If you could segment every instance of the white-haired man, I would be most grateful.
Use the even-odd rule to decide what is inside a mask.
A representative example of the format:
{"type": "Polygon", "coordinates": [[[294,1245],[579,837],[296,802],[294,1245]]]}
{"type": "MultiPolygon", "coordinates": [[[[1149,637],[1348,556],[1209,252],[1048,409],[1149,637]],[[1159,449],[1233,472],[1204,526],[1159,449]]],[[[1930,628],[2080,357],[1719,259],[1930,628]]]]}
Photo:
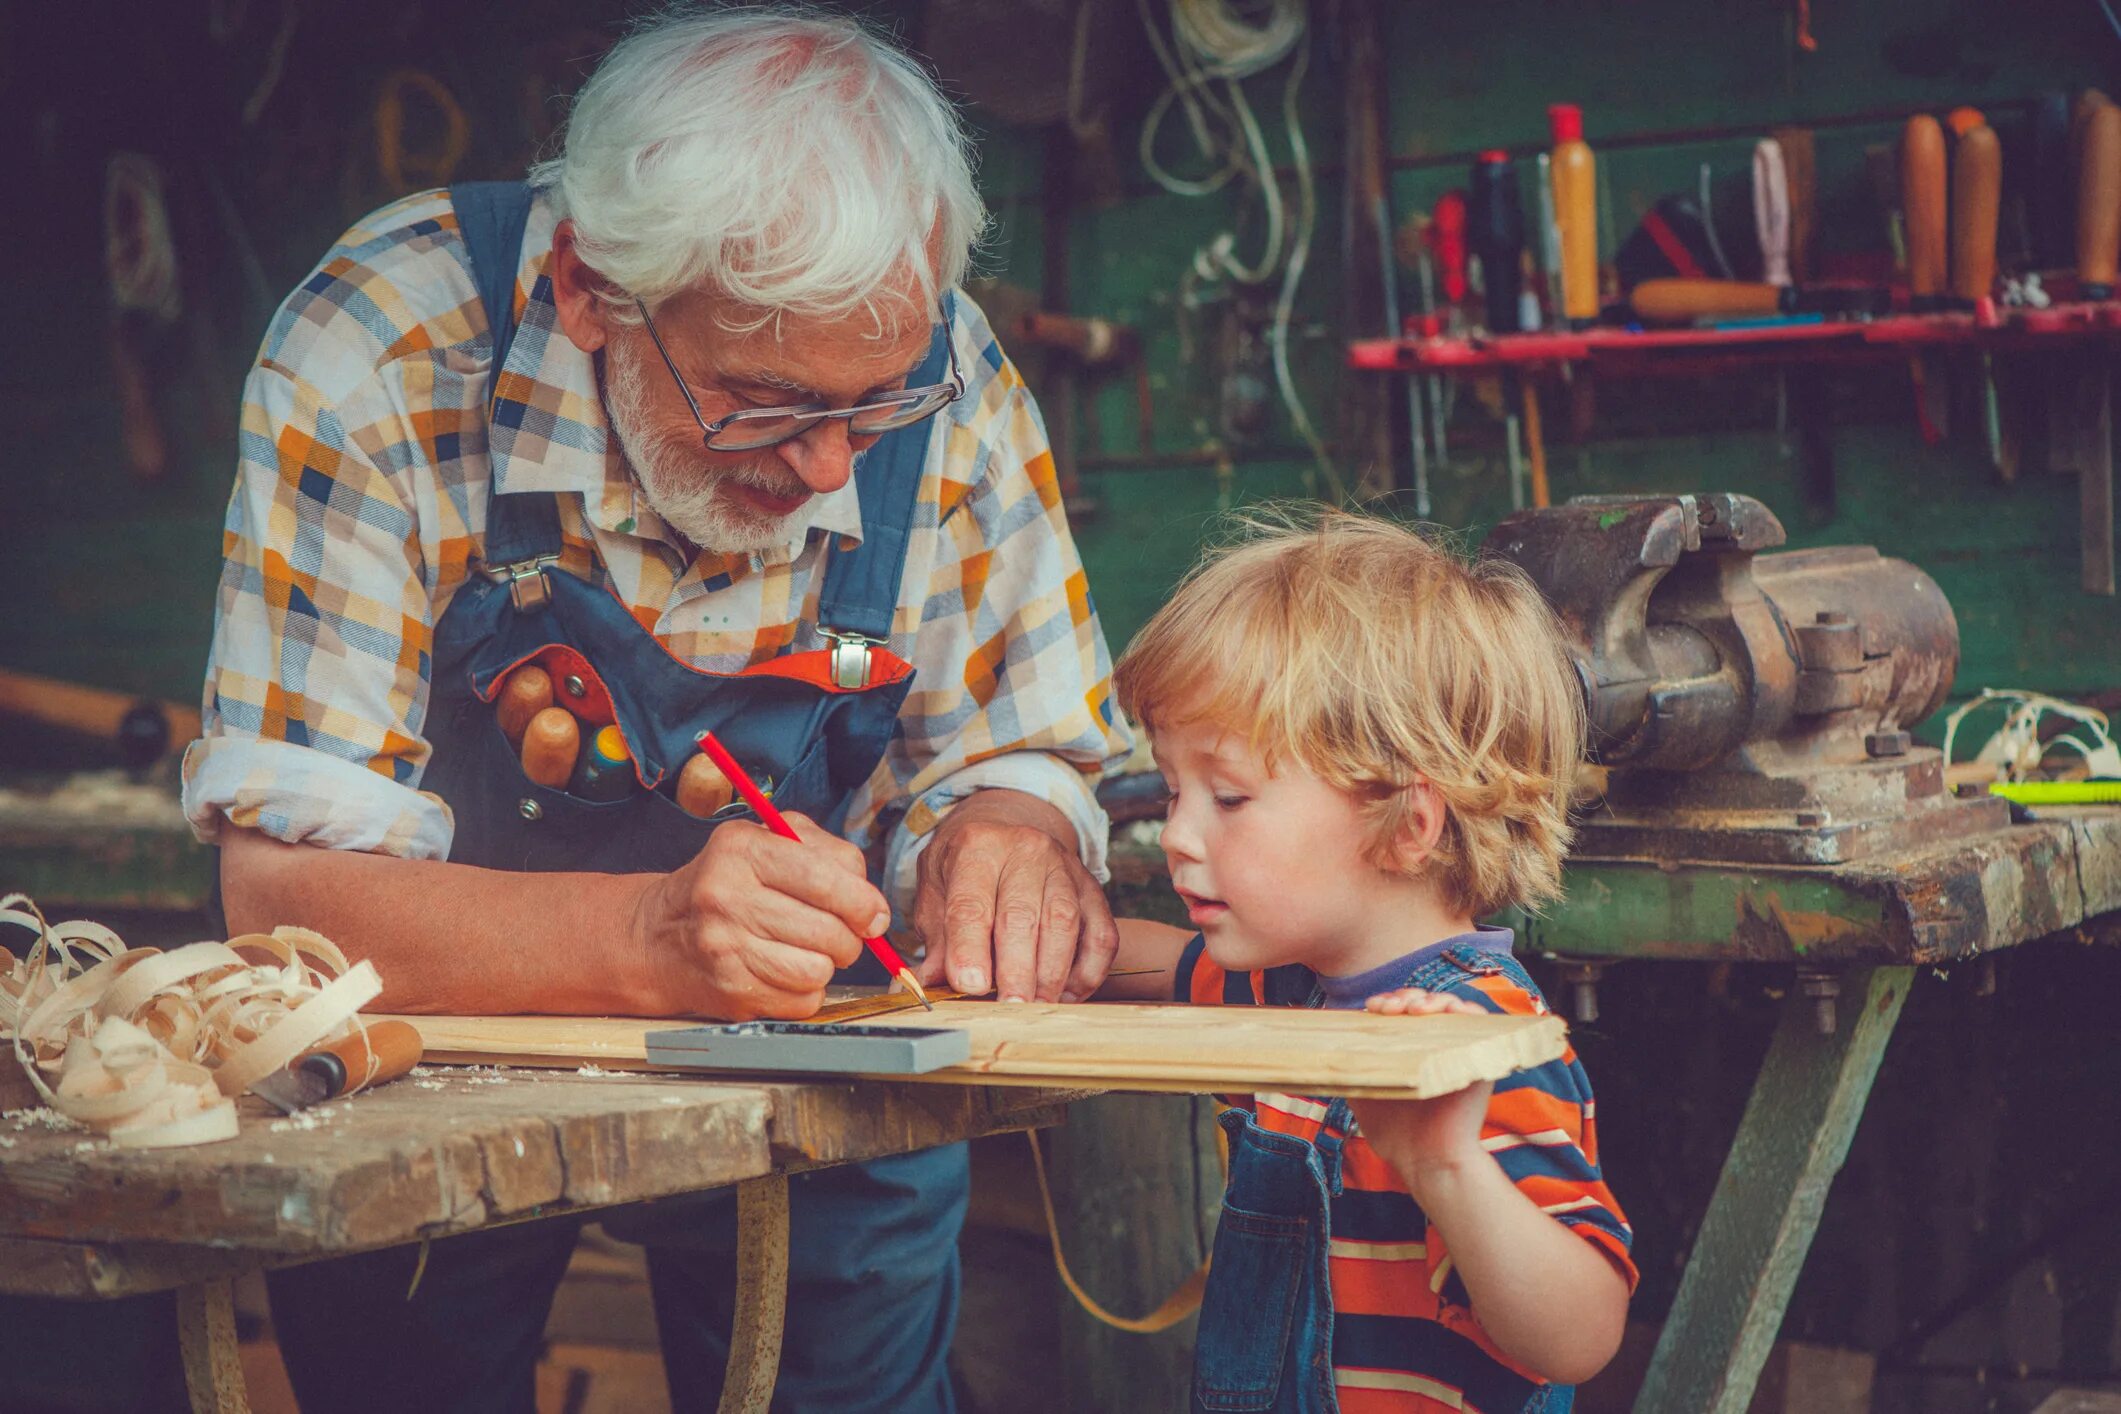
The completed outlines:
{"type": "MultiPolygon", "coordinates": [[[[802,1017],[898,906],[928,943],[923,977],[1017,998],[1088,994],[1107,967],[1116,936],[1097,884],[1108,827],[1090,787],[1129,742],[1108,696],[1108,655],[1068,532],[1033,400],[957,284],[984,219],[958,118],[914,63],[849,20],[773,8],[666,15],[621,41],[578,96],[561,156],[520,184],[414,195],[360,222],[279,310],[249,380],[201,739],[186,757],[186,810],[219,843],[230,928],[310,925],[377,963],[393,1010],[802,1017]],[[632,757],[618,791],[533,781],[493,704],[532,665],[583,731],[616,724],[632,757]],[[688,816],[674,792],[701,728],[712,728],[798,822],[799,844],[746,820],[688,816]]],[[[538,1333],[575,1236],[562,1222],[438,1241],[410,1300],[411,1252],[381,1253],[276,1275],[274,1316],[304,1408],[528,1409],[538,1333]]],[[[961,1146],[797,1180],[787,1353],[777,1410],[944,1410],[966,1171],[961,1146]]],[[[730,1205],[667,1205],[626,1230],[648,1242],[658,1318],[678,1407],[712,1403],[730,1327],[730,1205]]]]}

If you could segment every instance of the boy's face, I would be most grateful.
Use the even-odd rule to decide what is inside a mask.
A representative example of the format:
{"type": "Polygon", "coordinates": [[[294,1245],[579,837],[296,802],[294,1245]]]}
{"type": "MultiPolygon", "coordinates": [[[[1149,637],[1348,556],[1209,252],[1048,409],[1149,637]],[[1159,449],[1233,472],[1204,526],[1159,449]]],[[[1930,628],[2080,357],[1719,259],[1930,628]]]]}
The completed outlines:
{"type": "Polygon", "coordinates": [[[1325,975],[1347,975],[1388,962],[1405,950],[1397,938],[1405,919],[1407,880],[1365,860],[1371,836],[1354,797],[1287,761],[1273,774],[1241,736],[1208,722],[1166,726],[1154,734],[1154,756],[1172,796],[1161,840],[1174,885],[1216,964],[1235,972],[1302,963],[1325,975]]]}

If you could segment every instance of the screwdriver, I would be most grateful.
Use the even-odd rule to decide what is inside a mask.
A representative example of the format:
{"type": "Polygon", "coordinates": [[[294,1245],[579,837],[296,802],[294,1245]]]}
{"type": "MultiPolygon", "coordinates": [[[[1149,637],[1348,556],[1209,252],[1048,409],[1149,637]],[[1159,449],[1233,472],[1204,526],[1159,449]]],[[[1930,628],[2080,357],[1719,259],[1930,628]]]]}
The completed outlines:
{"type": "MultiPolygon", "coordinates": [[[[744,769],[711,732],[703,730],[697,737],[697,744],[766,827],[784,839],[799,842],[800,837],[763,793],[744,769]]],[[[933,1011],[933,1005],[911,970],[888,941],[881,936],[862,939],[864,945],[892,976],[905,985],[926,1010],[933,1011]]]]}
{"type": "MultiPolygon", "coordinates": [[[[1910,293],[1914,310],[1928,313],[1939,308],[1946,278],[1946,155],[1942,127],[1928,113],[1910,116],[1904,130],[1901,151],[1901,188],[1910,293]]],[[[1925,441],[1935,442],[1947,434],[1948,408],[1942,374],[1927,356],[1917,355],[1912,365],[1925,441]]]]}

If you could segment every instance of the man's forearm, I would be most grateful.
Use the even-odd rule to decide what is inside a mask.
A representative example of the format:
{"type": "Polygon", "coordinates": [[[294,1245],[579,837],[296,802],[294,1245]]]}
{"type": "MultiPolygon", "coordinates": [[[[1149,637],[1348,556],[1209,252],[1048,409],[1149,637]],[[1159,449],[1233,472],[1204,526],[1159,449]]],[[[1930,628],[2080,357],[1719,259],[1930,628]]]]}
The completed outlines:
{"type": "Polygon", "coordinates": [[[223,901],[232,933],[267,931],[281,923],[307,927],[330,938],[351,957],[373,961],[386,987],[376,1009],[431,1013],[505,1014],[514,1013],[651,1015],[667,1012],[635,924],[643,894],[660,876],[511,872],[282,843],[252,831],[230,831],[222,846],[223,901]]]}

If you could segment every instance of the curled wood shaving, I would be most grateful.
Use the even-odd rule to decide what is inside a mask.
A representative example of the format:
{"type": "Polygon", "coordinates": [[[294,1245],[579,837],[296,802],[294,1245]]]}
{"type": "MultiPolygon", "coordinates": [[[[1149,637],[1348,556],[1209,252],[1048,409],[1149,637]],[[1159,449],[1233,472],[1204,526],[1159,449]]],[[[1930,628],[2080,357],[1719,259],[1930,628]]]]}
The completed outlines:
{"type": "Polygon", "coordinates": [[[125,1147],[170,1147],[230,1138],[238,1131],[233,1098],[313,1046],[348,1035],[363,1025],[356,1013],[382,990],[369,962],[350,965],[337,947],[317,933],[291,927],[172,949],[130,948],[110,929],[85,920],[49,925],[30,898],[17,893],[0,900],[0,923],[30,928],[37,938],[27,955],[0,973],[0,1038],[8,1039],[25,1074],[52,1110],[125,1147]]]}

